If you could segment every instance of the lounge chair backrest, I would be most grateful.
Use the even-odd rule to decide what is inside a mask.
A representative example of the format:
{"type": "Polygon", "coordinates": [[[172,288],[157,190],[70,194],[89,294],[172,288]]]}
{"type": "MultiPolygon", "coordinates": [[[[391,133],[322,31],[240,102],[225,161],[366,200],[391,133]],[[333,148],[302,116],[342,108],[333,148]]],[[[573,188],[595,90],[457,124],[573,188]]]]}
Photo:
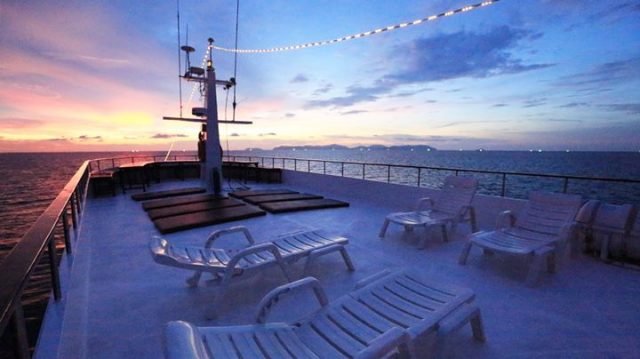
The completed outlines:
{"type": "Polygon", "coordinates": [[[434,203],[434,209],[438,211],[454,215],[459,213],[462,207],[470,205],[476,192],[478,185],[478,179],[468,176],[449,176],[445,178],[444,185],[440,193],[440,195],[434,203]]]}
{"type": "Polygon", "coordinates": [[[528,201],[517,217],[516,227],[526,230],[552,236],[557,236],[564,225],[573,221],[581,204],[581,199],[580,195],[574,195],[539,191],[537,192],[532,192],[528,201]]]}
{"type": "Polygon", "coordinates": [[[633,206],[629,204],[619,205],[615,205],[607,203],[602,203],[599,207],[595,215],[593,222],[593,229],[597,231],[627,233],[631,225],[631,217],[633,206]]]}

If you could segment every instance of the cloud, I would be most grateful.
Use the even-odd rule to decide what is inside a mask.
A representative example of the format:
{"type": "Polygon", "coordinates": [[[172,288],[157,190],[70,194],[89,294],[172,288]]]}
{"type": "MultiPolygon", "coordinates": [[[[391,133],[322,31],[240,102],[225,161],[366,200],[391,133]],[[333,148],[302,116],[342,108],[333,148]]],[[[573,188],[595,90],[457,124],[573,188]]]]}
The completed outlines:
{"type": "Polygon", "coordinates": [[[268,136],[276,136],[278,135],[274,132],[271,132],[267,133],[261,133],[257,136],[263,137],[268,136]]]}
{"type": "Polygon", "coordinates": [[[492,105],[492,107],[507,107],[508,105],[504,103],[499,103],[492,105]]]}
{"type": "Polygon", "coordinates": [[[299,74],[298,74],[288,82],[292,83],[301,83],[308,82],[309,80],[307,76],[301,73],[299,74]]]}
{"type": "Polygon", "coordinates": [[[558,106],[560,108],[570,108],[581,107],[590,106],[590,104],[585,102],[570,102],[572,103],[568,103],[558,106]]]}
{"type": "Polygon", "coordinates": [[[539,34],[506,26],[498,26],[485,33],[478,33],[461,31],[447,34],[440,34],[427,38],[420,38],[403,45],[397,46],[393,56],[398,59],[397,64],[399,68],[397,72],[384,76],[383,81],[392,84],[433,82],[464,77],[473,77],[478,78],[529,71],[548,67],[552,64],[525,64],[519,59],[514,58],[509,51],[514,48],[522,40],[535,38],[539,34]]]}
{"type": "Polygon", "coordinates": [[[327,93],[328,92],[333,88],[333,85],[330,83],[328,83],[316,89],[312,94],[314,96],[315,96],[327,93]]]}
{"type": "Polygon", "coordinates": [[[161,133],[157,133],[152,136],[149,138],[156,139],[160,139],[179,138],[183,138],[188,137],[187,135],[183,134],[169,134],[161,133]]]}
{"type": "Polygon", "coordinates": [[[102,141],[102,136],[95,136],[81,135],[77,137],[78,140],[83,141],[92,141],[90,140],[98,141],[102,141]]]}
{"type": "Polygon", "coordinates": [[[640,63],[640,57],[634,57],[632,58],[600,64],[588,71],[562,77],[554,84],[559,87],[587,87],[589,91],[593,87],[600,88],[607,85],[636,80],[640,77],[640,66],[637,65],[640,63]]]}
{"type": "Polygon", "coordinates": [[[285,113],[284,117],[285,116],[287,118],[291,118],[297,116],[293,113],[285,113]]]}
{"type": "Polygon", "coordinates": [[[312,100],[307,102],[304,107],[308,109],[310,108],[314,108],[330,106],[341,107],[347,107],[362,102],[369,102],[376,101],[379,97],[378,95],[384,94],[390,92],[391,88],[384,86],[372,86],[366,87],[354,85],[347,88],[346,90],[347,96],[341,96],[323,100],[312,100]]]}
{"type": "Polygon", "coordinates": [[[240,137],[240,134],[238,133],[233,133],[229,134],[229,137],[240,137]]]}
{"type": "Polygon", "coordinates": [[[366,113],[370,111],[362,110],[350,110],[352,111],[348,111],[340,113],[342,115],[353,115],[355,114],[366,113]]]}
{"type": "Polygon", "coordinates": [[[0,128],[9,129],[17,129],[37,127],[43,124],[44,121],[34,119],[20,118],[11,117],[7,118],[0,118],[0,128]]]}
{"type": "Polygon", "coordinates": [[[547,99],[545,98],[540,98],[536,99],[525,100],[524,103],[525,104],[521,107],[527,108],[538,107],[546,104],[547,103],[547,99]]]}
{"type": "Polygon", "coordinates": [[[601,107],[603,107],[611,111],[615,111],[624,112],[630,114],[640,114],[640,103],[627,103],[625,104],[609,104],[601,105],[601,107]]]}

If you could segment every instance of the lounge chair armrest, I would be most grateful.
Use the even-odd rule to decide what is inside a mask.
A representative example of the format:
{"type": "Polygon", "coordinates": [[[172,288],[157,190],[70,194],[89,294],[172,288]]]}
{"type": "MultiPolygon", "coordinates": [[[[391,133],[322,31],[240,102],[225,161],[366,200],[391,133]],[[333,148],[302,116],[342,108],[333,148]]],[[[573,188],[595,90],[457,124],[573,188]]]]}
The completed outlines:
{"type": "Polygon", "coordinates": [[[200,333],[197,327],[187,322],[181,321],[174,321],[167,324],[164,335],[164,344],[165,358],[170,359],[186,359],[188,358],[205,359],[209,358],[207,351],[202,342],[200,333]]]}
{"type": "Polygon", "coordinates": [[[250,246],[256,243],[249,231],[245,226],[235,226],[225,229],[217,230],[211,233],[208,238],[205,244],[205,248],[210,248],[215,240],[222,236],[230,234],[239,232],[243,233],[248,242],[250,246]]]}
{"type": "Polygon", "coordinates": [[[515,217],[512,211],[508,210],[501,212],[498,216],[496,222],[496,230],[502,229],[509,228],[513,226],[515,222],[515,217]]]}
{"type": "Polygon", "coordinates": [[[375,282],[388,275],[392,272],[386,269],[384,270],[369,276],[362,279],[355,283],[354,290],[360,289],[370,284],[375,282]]]}
{"type": "Polygon", "coordinates": [[[358,353],[354,358],[361,359],[372,359],[386,357],[397,349],[400,351],[409,351],[409,345],[411,338],[409,334],[404,330],[398,327],[393,327],[382,334],[369,343],[369,346],[358,353]]]}
{"type": "Polygon", "coordinates": [[[308,288],[312,289],[320,305],[323,307],[329,303],[325,293],[318,280],[313,277],[306,277],[278,287],[277,287],[269,292],[260,302],[257,308],[256,321],[259,324],[264,324],[271,309],[278,303],[282,296],[295,291],[304,290],[308,288]]]}
{"type": "Polygon", "coordinates": [[[434,205],[434,202],[432,198],[428,197],[423,197],[425,198],[420,198],[417,202],[415,207],[415,211],[418,211],[427,209],[432,209],[434,205]],[[429,206],[425,207],[425,204],[429,206]]]}
{"type": "Polygon", "coordinates": [[[280,262],[282,261],[282,257],[277,247],[272,243],[263,243],[249,247],[248,247],[236,253],[227,264],[227,270],[233,270],[240,260],[250,255],[262,252],[269,252],[275,257],[276,261],[280,262]]]}

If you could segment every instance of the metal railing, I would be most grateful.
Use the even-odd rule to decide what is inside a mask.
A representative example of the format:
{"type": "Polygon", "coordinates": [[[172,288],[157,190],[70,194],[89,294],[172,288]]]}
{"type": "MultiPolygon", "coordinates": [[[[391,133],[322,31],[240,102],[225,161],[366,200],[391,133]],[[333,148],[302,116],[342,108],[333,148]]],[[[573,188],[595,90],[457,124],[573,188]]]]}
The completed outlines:
{"type": "Polygon", "coordinates": [[[49,267],[53,297],[58,302],[62,297],[58,265],[58,256],[56,252],[56,236],[61,234],[64,240],[64,249],[70,255],[72,251],[72,238],[77,237],[77,231],[84,208],[90,177],[92,173],[117,169],[120,165],[139,162],[156,162],[197,161],[197,155],[191,154],[176,154],[168,157],[161,155],[128,156],[111,158],[103,158],[85,161],[48,207],[0,263],[0,336],[4,333],[9,325],[13,326],[15,332],[17,355],[22,358],[30,358],[30,352],[23,308],[21,300],[25,288],[38,264],[45,253],[49,254],[49,267]]]}
{"type": "MultiPolygon", "coordinates": [[[[8,325],[12,324],[16,334],[18,353],[20,357],[26,358],[30,356],[23,310],[21,302],[23,291],[41,257],[48,251],[50,259],[50,270],[53,295],[57,302],[62,296],[58,271],[55,238],[54,233],[61,224],[65,251],[70,254],[72,250],[71,238],[76,236],[85,201],[91,173],[112,170],[123,164],[150,161],[164,162],[165,157],[161,155],[141,156],[132,155],[114,158],[104,158],[86,161],[82,165],[49,206],[0,264],[0,334],[4,333],[8,325]]],[[[561,180],[563,192],[568,192],[572,181],[596,181],[640,185],[640,180],[628,179],[494,171],[439,167],[388,164],[279,157],[243,156],[226,155],[226,159],[232,161],[242,160],[258,162],[261,167],[287,169],[347,177],[424,187],[439,185],[446,174],[472,174],[493,176],[497,181],[490,182],[491,190],[502,196],[507,196],[510,177],[534,177],[540,179],[561,180]]],[[[197,154],[171,155],[172,161],[197,161],[197,154]]]]}
{"type": "Polygon", "coordinates": [[[85,161],[63,189],[9,253],[0,264],[0,334],[4,333],[7,326],[11,323],[15,331],[17,354],[22,358],[28,358],[30,355],[23,309],[21,300],[24,289],[44,253],[48,251],[52,291],[56,302],[62,298],[56,249],[56,230],[61,224],[65,251],[70,254],[72,250],[71,237],[76,235],[83,210],[89,181],[89,161],[85,161]]]}
{"type": "MultiPolygon", "coordinates": [[[[533,189],[546,189],[565,193],[569,192],[582,194],[588,197],[595,190],[586,183],[598,182],[608,184],[628,184],[639,187],[624,189],[624,193],[616,194],[599,199],[614,201],[625,201],[640,202],[640,180],[634,179],[548,174],[469,169],[445,167],[441,167],[343,161],[281,157],[272,157],[237,155],[228,155],[224,158],[231,161],[241,160],[258,162],[261,167],[278,168],[345,177],[422,187],[438,188],[446,175],[470,174],[481,177],[480,193],[507,197],[525,197],[533,189]]],[[[603,193],[611,190],[598,188],[603,193]]]]}

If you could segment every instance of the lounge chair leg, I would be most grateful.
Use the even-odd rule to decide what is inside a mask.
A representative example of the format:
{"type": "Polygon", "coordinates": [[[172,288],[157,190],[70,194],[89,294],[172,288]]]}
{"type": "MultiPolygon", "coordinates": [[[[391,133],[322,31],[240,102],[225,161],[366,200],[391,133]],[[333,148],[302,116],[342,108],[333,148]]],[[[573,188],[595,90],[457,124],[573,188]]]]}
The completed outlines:
{"type": "Polygon", "coordinates": [[[600,259],[604,261],[608,261],[608,250],[610,242],[611,236],[612,235],[603,235],[600,251],[600,259]]]}
{"type": "Polygon", "coordinates": [[[187,285],[192,288],[193,288],[197,287],[202,274],[202,272],[200,271],[195,271],[193,275],[186,280],[187,285]]]}
{"type": "MultiPolygon", "coordinates": [[[[543,247],[543,248],[536,250],[533,254],[530,264],[529,272],[527,276],[526,283],[529,286],[534,286],[538,282],[544,261],[548,261],[549,256],[554,256],[554,248],[548,247],[543,247]]],[[[549,269],[549,262],[546,263],[549,269]]],[[[551,261],[555,262],[555,258],[551,261]]]]}
{"type": "Polygon", "coordinates": [[[474,207],[471,207],[469,211],[470,218],[470,222],[472,233],[474,233],[478,231],[477,228],[477,224],[474,207]]]}
{"type": "Polygon", "coordinates": [[[471,317],[470,322],[470,323],[472,330],[473,335],[476,340],[481,342],[485,342],[486,340],[485,332],[484,331],[484,327],[481,314],[480,309],[478,308],[475,314],[471,317]]]}
{"type": "Polygon", "coordinates": [[[460,255],[458,263],[461,265],[465,265],[467,261],[468,256],[472,246],[472,243],[469,239],[465,245],[460,255]]]}
{"type": "Polygon", "coordinates": [[[387,219],[385,219],[384,223],[379,233],[379,238],[383,239],[385,235],[388,227],[389,225],[389,220],[387,219]]]}
{"type": "MultiPolygon", "coordinates": [[[[441,227],[442,237],[444,242],[448,242],[449,239],[448,238],[446,226],[446,224],[442,224],[441,227]]],[[[455,231],[455,227],[452,227],[452,233],[456,232],[455,231]]]]}
{"type": "Polygon", "coordinates": [[[315,259],[319,257],[333,252],[340,251],[343,259],[349,271],[354,271],[355,269],[352,262],[350,257],[346,249],[343,245],[338,244],[334,244],[329,246],[311,251],[309,254],[303,271],[303,275],[306,276],[311,266],[315,259]]]}
{"type": "Polygon", "coordinates": [[[355,268],[349,254],[344,246],[341,247],[340,252],[347,268],[350,271],[355,271],[355,268]]]}

